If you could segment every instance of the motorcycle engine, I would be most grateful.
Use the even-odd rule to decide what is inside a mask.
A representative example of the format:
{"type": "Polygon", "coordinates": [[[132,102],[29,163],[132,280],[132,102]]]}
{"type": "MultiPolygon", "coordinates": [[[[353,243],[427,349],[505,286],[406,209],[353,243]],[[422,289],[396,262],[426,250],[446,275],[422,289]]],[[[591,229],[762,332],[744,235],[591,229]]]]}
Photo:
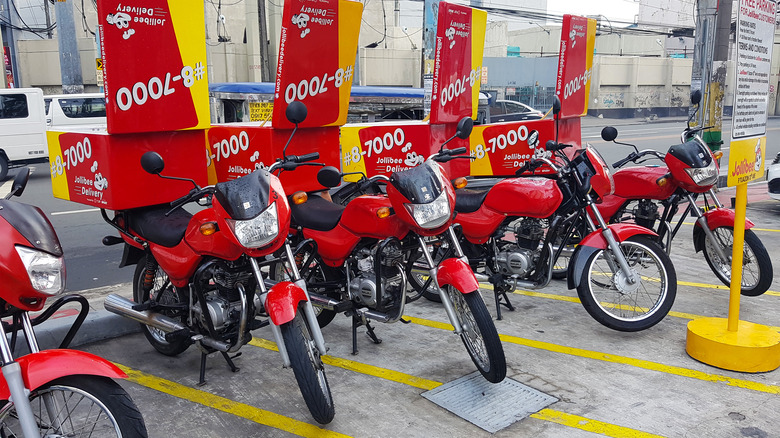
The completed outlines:
{"type": "Polygon", "coordinates": [[[496,261],[501,274],[509,276],[517,276],[521,278],[526,277],[534,268],[539,256],[539,246],[544,235],[544,230],[540,220],[531,218],[523,218],[516,226],[514,231],[516,243],[504,246],[500,252],[496,256],[496,261]]]}
{"type": "Polygon", "coordinates": [[[399,291],[403,289],[400,283],[401,278],[395,265],[401,261],[403,256],[399,247],[392,243],[385,246],[379,255],[382,266],[381,284],[376,284],[375,260],[379,246],[362,248],[355,252],[354,256],[357,269],[353,270],[354,275],[349,284],[349,292],[351,299],[356,301],[368,307],[380,310],[393,306],[399,295],[399,291]]]}
{"type": "MultiPolygon", "coordinates": [[[[227,329],[240,320],[241,304],[237,283],[241,283],[245,290],[252,291],[255,287],[254,276],[247,272],[231,272],[221,269],[216,269],[212,278],[209,282],[210,289],[206,293],[206,307],[214,327],[218,332],[227,329]]],[[[193,311],[204,328],[208,326],[200,305],[196,303],[193,307],[193,311]]],[[[252,300],[248,299],[248,306],[253,305],[252,300]]],[[[250,311],[250,315],[255,314],[250,311]]]]}
{"type": "Polygon", "coordinates": [[[658,218],[658,206],[651,200],[647,199],[643,199],[638,202],[637,206],[633,211],[634,219],[636,224],[652,230],[655,226],[655,222],[658,218]]]}

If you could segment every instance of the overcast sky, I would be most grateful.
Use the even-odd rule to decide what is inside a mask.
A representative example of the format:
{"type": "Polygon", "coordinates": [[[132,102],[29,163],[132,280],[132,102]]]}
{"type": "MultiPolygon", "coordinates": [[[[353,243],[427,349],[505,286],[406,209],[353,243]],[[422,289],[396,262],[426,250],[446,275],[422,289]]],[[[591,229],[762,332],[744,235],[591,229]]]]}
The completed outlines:
{"type": "Polygon", "coordinates": [[[548,0],[548,12],[552,14],[596,15],[600,14],[611,20],[630,22],[634,22],[634,16],[638,13],[639,3],[632,0],[601,0],[597,1],[587,0],[548,0]]]}

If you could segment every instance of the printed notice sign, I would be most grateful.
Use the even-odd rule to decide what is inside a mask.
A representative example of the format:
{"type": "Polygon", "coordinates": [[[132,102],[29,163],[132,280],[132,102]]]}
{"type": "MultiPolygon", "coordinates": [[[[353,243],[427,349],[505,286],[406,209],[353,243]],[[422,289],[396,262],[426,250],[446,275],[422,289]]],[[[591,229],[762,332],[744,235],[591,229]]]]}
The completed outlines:
{"type": "Polygon", "coordinates": [[[732,138],[741,138],[765,134],[772,49],[774,37],[776,2],[771,0],[740,0],[737,24],[737,59],[732,138]]]}
{"type": "Polygon", "coordinates": [[[776,9],[777,3],[773,0],[740,0],[737,23],[737,58],[732,136],[730,148],[727,186],[749,183],[763,175],[766,143],[766,128],[771,58],[773,47],[776,9]]]}

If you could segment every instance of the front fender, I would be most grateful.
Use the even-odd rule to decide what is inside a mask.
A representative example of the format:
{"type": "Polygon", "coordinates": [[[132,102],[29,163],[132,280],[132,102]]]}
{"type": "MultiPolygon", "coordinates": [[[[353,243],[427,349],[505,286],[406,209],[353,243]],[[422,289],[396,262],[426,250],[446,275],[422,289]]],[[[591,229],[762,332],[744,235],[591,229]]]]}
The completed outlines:
{"type": "Polygon", "coordinates": [[[470,266],[462,260],[457,258],[451,258],[443,261],[438,265],[437,279],[439,286],[451,285],[463,293],[470,293],[479,289],[479,284],[470,266]]]}
{"type": "MultiPolygon", "coordinates": [[[[98,356],[82,351],[66,349],[53,349],[37,352],[20,357],[16,360],[20,365],[25,387],[31,390],[36,389],[52,381],[62,377],[73,375],[92,375],[113,378],[127,378],[126,374],[114,364],[98,356]]],[[[7,400],[11,395],[4,377],[0,373],[0,400],[7,400]]]]}
{"type": "MultiPolygon", "coordinates": [[[[710,230],[714,230],[719,227],[729,227],[733,228],[735,223],[735,210],[724,208],[715,208],[704,212],[703,216],[707,223],[707,225],[710,230]]],[[[697,253],[703,249],[705,235],[700,223],[697,220],[694,225],[693,236],[694,248],[697,253]]],[[[747,219],[745,221],[745,231],[755,226],[751,220],[747,219]]]]}
{"type": "MultiPolygon", "coordinates": [[[[579,284],[587,262],[591,255],[596,252],[607,248],[608,244],[600,229],[589,234],[582,240],[573,253],[569,263],[567,275],[567,285],[569,289],[576,288],[579,284]]],[[[635,235],[648,235],[658,237],[655,232],[647,228],[631,223],[617,223],[608,225],[608,227],[612,232],[618,242],[622,242],[635,235]]]]}
{"type": "Polygon", "coordinates": [[[290,321],[295,317],[299,303],[307,300],[305,292],[298,286],[291,282],[286,281],[278,283],[272,287],[268,293],[265,304],[266,311],[274,324],[278,326],[290,321]]]}

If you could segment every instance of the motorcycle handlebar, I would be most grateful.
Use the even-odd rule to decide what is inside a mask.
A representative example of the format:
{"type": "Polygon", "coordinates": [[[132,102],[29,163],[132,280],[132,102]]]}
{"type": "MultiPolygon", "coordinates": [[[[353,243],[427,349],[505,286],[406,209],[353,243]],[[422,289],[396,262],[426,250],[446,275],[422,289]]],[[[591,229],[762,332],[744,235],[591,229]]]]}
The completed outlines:
{"type": "Polygon", "coordinates": [[[458,158],[472,158],[469,156],[458,156],[467,153],[468,149],[465,147],[459,147],[452,149],[443,149],[439,152],[430,157],[433,160],[439,162],[447,162],[453,159],[458,158]]]}
{"type": "Polygon", "coordinates": [[[562,150],[569,147],[573,147],[570,144],[556,143],[552,140],[548,140],[545,146],[546,150],[551,151],[557,151],[562,150]]]}

